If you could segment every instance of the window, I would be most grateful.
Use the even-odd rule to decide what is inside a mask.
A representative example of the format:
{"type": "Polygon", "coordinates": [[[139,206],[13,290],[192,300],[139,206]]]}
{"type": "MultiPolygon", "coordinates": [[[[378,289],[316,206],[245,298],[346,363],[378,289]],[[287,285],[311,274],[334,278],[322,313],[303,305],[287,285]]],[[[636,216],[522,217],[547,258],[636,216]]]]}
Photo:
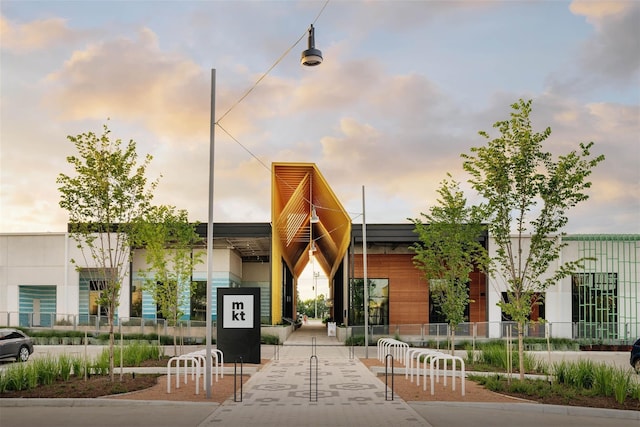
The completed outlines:
{"type": "MultiPolygon", "coordinates": [[[[440,306],[433,296],[433,292],[430,292],[429,299],[429,323],[448,323],[445,315],[441,311],[440,306]]],[[[464,312],[464,317],[466,321],[468,321],[470,308],[469,304],[466,304],[464,312]]],[[[468,282],[466,286],[467,288],[467,295],[469,295],[470,282],[468,282]]]]}
{"type": "Polygon", "coordinates": [[[191,320],[206,321],[206,281],[196,281],[192,289],[190,300],[190,304],[191,310],[190,316],[191,320]]]}
{"type": "Polygon", "coordinates": [[[586,338],[617,338],[618,309],[617,299],[618,287],[618,280],[617,273],[580,273],[572,275],[572,321],[578,324],[578,336],[586,338]]]}
{"type": "Polygon", "coordinates": [[[89,315],[96,315],[107,316],[107,307],[100,305],[100,297],[103,290],[107,288],[107,280],[89,280],[89,315]]]}
{"type": "Polygon", "coordinates": [[[138,280],[134,280],[131,290],[131,295],[130,302],[131,300],[130,317],[142,317],[142,304],[143,300],[142,287],[142,281],[138,280]]]}
{"type": "MultiPolygon", "coordinates": [[[[369,311],[368,325],[388,325],[389,321],[389,283],[388,279],[368,279],[369,289],[368,313],[369,311]]],[[[350,296],[351,300],[351,324],[360,325],[364,324],[364,279],[353,279],[351,282],[350,296]]]]}
{"type": "MultiPolygon", "coordinates": [[[[529,315],[528,320],[533,321],[537,321],[545,318],[545,313],[544,294],[540,293],[534,293],[532,298],[531,307],[531,311],[529,315]]],[[[502,312],[502,320],[508,322],[512,321],[512,318],[506,313],[502,312]]],[[[502,301],[507,301],[508,297],[508,292],[502,292],[502,301]]]]}

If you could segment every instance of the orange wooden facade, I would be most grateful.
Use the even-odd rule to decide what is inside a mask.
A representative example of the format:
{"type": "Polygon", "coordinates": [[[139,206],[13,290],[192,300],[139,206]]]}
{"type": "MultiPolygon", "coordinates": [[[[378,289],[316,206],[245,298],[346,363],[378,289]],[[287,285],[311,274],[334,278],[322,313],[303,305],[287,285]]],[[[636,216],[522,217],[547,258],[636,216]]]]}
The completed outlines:
{"type": "MultiPolygon", "coordinates": [[[[367,258],[367,278],[372,279],[389,279],[389,324],[422,324],[429,323],[429,297],[428,286],[420,271],[413,264],[413,254],[369,254],[367,258]]],[[[471,273],[470,295],[471,303],[469,309],[469,322],[485,322],[487,318],[487,300],[486,279],[484,274],[480,272],[471,273]]],[[[354,254],[354,278],[363,278],[362,254],[354,254]]]]}

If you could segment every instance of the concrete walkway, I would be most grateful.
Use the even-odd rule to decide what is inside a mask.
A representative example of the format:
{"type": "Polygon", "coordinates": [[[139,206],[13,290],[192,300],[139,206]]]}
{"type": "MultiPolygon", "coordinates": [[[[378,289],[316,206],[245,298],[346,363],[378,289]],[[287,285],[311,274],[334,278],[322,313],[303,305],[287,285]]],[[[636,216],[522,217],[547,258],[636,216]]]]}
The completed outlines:
{"type": "Polygon", "coordinates": [[[326,330],[322,325],[306,325],[296,331],[280,350],[278,357],[250,378],[244,387],[241,402],[228,400],[205,421],[201,426],[242,426],[257,425],[268,427],[295,425],[334,426],[428,426],[424,419],[405,402],[392,394],[390,389],[385,390],[385,385],[380,381],[350,352],[350,348],[340,344],[334,337],[328,337],[326,330]]]}
{"type": "MultiPolygon", "coordinates": [[[[271,362],[253,374],[235,399],[231,398],[223,403],[154,402],[102,399],[0,399],[0,427],[31,425],[75,427],[90,425],[95,427],[119,425],[129,425],[163,427],[176,426],[229,426],[238,427],[256,425],[263,427],[290,426],[364,426],[419,426],[448,427],[476,425],[506,427],[516,425],[520,427],[558,426],[595,427],[623,427],[640,425],[640,412],[529,404],[483,404],[432,402],[405,402],[397,396],[392,397],[381,381],[357,359],[366,353],[363,347],[346,347],[328,335],[323,325],[311,322],[294,332],[283,346],[263,346],[261,358],[272,358],[271,362]]],[[[375,346],[368,349],[370,359],[377,356],[375,346]]]]}

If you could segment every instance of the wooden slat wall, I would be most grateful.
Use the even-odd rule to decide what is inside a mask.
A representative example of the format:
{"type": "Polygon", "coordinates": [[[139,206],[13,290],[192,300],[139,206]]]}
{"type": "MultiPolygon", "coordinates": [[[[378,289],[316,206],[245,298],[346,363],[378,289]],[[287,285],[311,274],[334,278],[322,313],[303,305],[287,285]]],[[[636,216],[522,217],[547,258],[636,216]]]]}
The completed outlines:
{"type": "MultiPolygon", "coordinates": [[[[429,322],[428,310],[429,306],[428,295],[428,287],[419,270],[413,264],[413,254],[372,254],[367,256],[368,265],[367,272],[368,279],[389,279],[389,324],[421,324],[429,322]]],[[[475,271],[471,276],[471,284],[470,297],[473,301],[470,307],[470,322],[481,322],[486,321],[486,285],[485,274],[475,271]]],[[[362,257],[359,253],[354,258],[354,274],[356,278],[363,278],[362,263],[362,257]]]]}
{"type": "MultiPolygon", "coordinates": [[[[373,254],[367,256],[368,265],[367,272],[368,278],[389,278],[389,323],[395,324],[428,323],[428,295],[426,283],[422,280],[420,271],[415,268],[412,261],[413,254],[373,254]]],[[[355,255],[355,277],[363,278],[361,255],[355,255]]]]}

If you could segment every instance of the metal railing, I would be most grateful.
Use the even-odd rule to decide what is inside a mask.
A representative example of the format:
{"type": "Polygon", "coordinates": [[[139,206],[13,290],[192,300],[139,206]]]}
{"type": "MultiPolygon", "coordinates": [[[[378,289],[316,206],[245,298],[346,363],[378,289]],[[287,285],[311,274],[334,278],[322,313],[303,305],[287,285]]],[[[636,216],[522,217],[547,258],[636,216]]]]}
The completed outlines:
{"type": "MultiPolygon", "coordinates": [[[[564,338],[576,340],[586,344],[598,343],[605,344],[630,344],[640,336],[640,326],[637,322],[626,321],[622,322],[561,322],[531,323],[525,324],[524,337],[529,338],[564,338]]],[[[108,333],[109,329],[106,316],[80,314],[0,312],[0,326],[45,329],[87,331],[93,334],[108,333]]],[[[369,342],[376,342],[378,338],[393,336],[403,341],[418,345],[429,344],[439,349],[446,348],[450,329],[448,324],[442,323],[369,325],[369,342]]],[[[170,326],[166,320],[161,318],[117,317],[113,320],[118,332],[126,334],[138,333],[143,334],[173,335],[173,328],[178,328],[176,335],[204,341],[206,337],[206,328],[204,322],[195,320],[180,320],[176,326],[170,326]]],[[[517,337],[517,326],[515,322],[467,322],[459,324],[455,330],[456,340],[506,339],[510,328],[512,337],[517,337]]],[[[348,326],[346,337],[364,336],[364,326],[348,326]]]]}
{"type": "MultiPolygon", "coordinates": [[[[594,343],[611,344],[630,344],[640,336],[640,325],[630,322],[605,323],[585,322],[533,322],[524,325],[523,334],[525,338],[558,338],[571,339],[586,344],[594,343]]],[[[368,329],[369,342],[375,342],[380,338],[392,336],[399,340],[417,345],[428,345],[439,349],[446,348],[450,331],[449,325],[442,323],[435,324],[406,324],[370,325],[368,329]]],[[[467,322],[459,324],[455,331],[456,342],[493,339],[505,339],[509,337],[516,338],[518,334],[517,322],[502,322],[467,322]]],[[[348,337],[364,336],[364,326],[349,326],[348,337]]]]}

